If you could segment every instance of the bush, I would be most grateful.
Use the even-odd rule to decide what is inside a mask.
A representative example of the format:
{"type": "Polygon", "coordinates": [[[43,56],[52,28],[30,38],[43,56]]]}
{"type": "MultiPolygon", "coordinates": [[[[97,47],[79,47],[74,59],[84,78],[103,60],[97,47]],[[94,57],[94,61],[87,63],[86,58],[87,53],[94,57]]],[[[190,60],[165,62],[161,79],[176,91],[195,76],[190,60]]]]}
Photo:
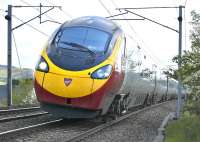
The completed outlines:
{"type": "Polygon", "coordinates": [[[200,128],[200,101],[198,100],[188,100],[183,110],[183,112],[182,116],[179,120],[169,123],[169,124],[166,129],[166,138],[165,142],[200,142],[200,134],[199,136],[200,128]]]}
{"type": "Polygon", "coordinates": [[[174,121],[170,123],[169,124],[166,129],[166,134],[167,136],[165,142],[200,142],[200,134],[199,136],[200,128],[200,118],[198,116],[194,115],[192,115],[184,114],[182,118],[180,120],[174,121]]]}
{"type": "MultiPolygon", "coordinates": [[[[13,104],[14,106],[18,106],[29,105],[36,104],[38,103],[34,92],[33,85],[33,80],[31,79],[16,79],[12,81],[13,85],[13,89],[12,98],[13,104]]],[[[0,107],[6,107],[7,105],[7,98],[2,98],[0,101],[0,107]]]]}
{"type": "Polygon", "coordinates": [[[31,79],[21,79],[19,80],[18,81],[18,85],[13,86],[13,105],[18,105],[33,104],[37,103],[37,101],[34,93],[33,84],[33,80],[31,79]]]}
{"type": "Polygon", "coordinates": [[[196,116],[200,117],[200,101],[199,100],[193,101],[189,100],[184,108],[184,112],[188,112],[187,111],[191,114],[198,115],[196,116]]]}
{"type": "Polygon", "coordinates": [[[19,85],[19,80],[13,79],[12,81],[12,85],[15,86],[19,85]]]}

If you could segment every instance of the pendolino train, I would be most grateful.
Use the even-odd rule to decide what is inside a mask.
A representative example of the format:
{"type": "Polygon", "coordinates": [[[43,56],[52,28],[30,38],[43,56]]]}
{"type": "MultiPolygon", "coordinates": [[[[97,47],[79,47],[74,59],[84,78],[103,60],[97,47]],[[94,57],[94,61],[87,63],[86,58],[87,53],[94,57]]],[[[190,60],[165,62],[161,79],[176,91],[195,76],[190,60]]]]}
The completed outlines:
{"type": "Polygon", "coordinates": [[[132,41],[128,36],[126,37],[121,28],[113,22],[107,19],[99,17],[82,17],[63,24],[54,32],[43,50],[35,71],[35,80],[34,85],[37,98],[43,109],[55,115],[67,118],[92,118],[103,115],[110,114],[119,115],[127,111],[128,108],[143,105],[149,105],[170,99],[175,98],[177,90],[176,89],[177,81],[169,78],[161,72],[163,72],[156,65],[151,62],[149,58],[142,53],[140,47],[134,45],[132,41]]]}

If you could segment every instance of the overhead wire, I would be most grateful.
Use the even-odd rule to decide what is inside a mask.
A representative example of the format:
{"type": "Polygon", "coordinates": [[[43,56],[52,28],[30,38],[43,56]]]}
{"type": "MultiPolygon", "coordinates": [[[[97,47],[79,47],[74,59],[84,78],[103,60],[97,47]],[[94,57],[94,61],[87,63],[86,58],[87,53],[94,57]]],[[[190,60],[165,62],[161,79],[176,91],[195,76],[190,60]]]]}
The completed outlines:
{"type": "MultiPolygon", "coordinates": [[[[133,33],[137,34],[133,27],[128,20],[125,20],[132,31],[133,33]]],[[[136,42],[138,46],[140,45],[136,39],[134,38],[129,34],[127,35],[133,40],[135,41],[133,42],[136,42]]],[[[119,8],[116,3],[112,0],[111,1],[115,8],[119,8]]],[[[124,15],[120,15],[123,16],[124,19],[126,19],[126,16],[124,15]]],[[[152,58],[153,57],[149,55],[150,57],[151,58],[155,61],[156,60],[152,58]]],[[[148,53],[146,50],[145,52],[148,54],[148,53]]],[[[105,5],[104,4],[104,6],[105,6],[105,5]]]]}
{"type": "MultiPolygon", "coordinates": [[[[28,23],[26,25],[38,32],[45,36],[49,37],[49,35],[44,32],[40,30],[28,23]]],[[[14,15],[12,15],[14,18],[22,22],[23,23],[25,22],[21,19],[14,15]]]]}
{"type": "MultiPolygon", "coordinates": [[[[52,19],[47,21],[52,21],[50,20],[55,21],[57,21],[55,19],[51,17],[46,14],[44,14],[47,18],[52,19]]],[[[31,4],[23,0],[20,0],[21,2],[29,6],[31,6],[31,4]]],[[[30,7],[39,12],[41,11],[39,9],[35,7],[30,7]]]]}
{"type": "MultiPolygon", "coordinates": [[[[173,5],[176,7],[177,5],[174,0],[172,0],[173,5]]],[[[178,15],[179,12],[177,8],[175,8],[175,9],[178,15]]]]}
{"type": "MultiPolygon", "coordinates": [[[[62,9],[63,8],[59,8],[60,11],[64,13],[63,14],[70,18],[70,19],[74,18],[70,15],[72,14],[70,14],[62,9]]],[[[54,6],[55,6],[55,4],[47,0],[45,0],[46,2],[54,6]]]]}
{"type": "MultiPolygon", "coordinates": [[[[131,24],[127,19],[126,21],[127,23],[130,28],[135,35],[137,35],[137,37],[139,37],[144,46],[144,48],[141,48],[147,53],[145,54],[149,54],[147,55],[155,62],[161,65],[162,65],[162,63],[158,57],[154,55],[156,54],[153,53],[153,51],[152,51],[148,48],[146,48],[147,46],[145,42],[143,40],[135,30],[131,24]],[[151,53],[148,53],[150,51],[151,53]],[[149,51],[148,51],[146,50],[150,50],[149,51]],[[147,49],[144,49],[145,48],[147,49]]],[[[117,4],[112,0],[111,0],[112,4],[117,8],[119,8],[117,4]]],[[[122,15],[125,20],[126,18],[126,16],[124,15],[122,15]]],[[[140,45],[137,40],[135,40],[138,45],[140,45]]],[[[131,35],[129,35],[133,38],[131,39],[134,39],[131,35]]]]}
{"type": "Polygon", "coordinates": [[[184,6],[186,7],[188,0],[185,0],[184,6]]]}
{"type": "Polygon", "coordinates": [[[18,48],[14,34],[14,31],[12,31],[12,34],[15,47],[18,60],[19,68],[20,66],[20,71],[22,71],[22,68],[19,55],[18,48]]]}
{"type": "Polygon", "coordinates": [[[107,12],[110,16],[112,15],[110,11],[101,0],[98,0],[101,5],[107,12]]]}
{"type": "MultiPolygon", "coordinates": [[[[186,14],[185,16],[186,11],[186,7],[188,0],[184,0],[186,1],[183,3],[185,8],[184,9],[184,13],[183,18],[184,16],[183,20],[184,18],[184,33],[185,31],[184,36],[184,50],[187,50],[187,40],[186,40],[187,38],[186,34],[187,36],[187,26],[186,22],[187,24],[186,14]]],[[[178,13],[179,13],[178,8],[176,8],[177,12],[178,13]]],[[[174,0],[172,0],[174,5],[176,5],[174,2],[174,0]]]]}
{"type": "MultiPolygon", "coordinates": [[[[12,30],[12,34],[14,43],[17,56],[19,66],[20,70],[21,72],[22,70],[22,68],[19,55],[18,49],[15,37],[13,32],[12,30]]],[[[4,15],[0,14],[0,15],[4,17],[4,15]]]]}

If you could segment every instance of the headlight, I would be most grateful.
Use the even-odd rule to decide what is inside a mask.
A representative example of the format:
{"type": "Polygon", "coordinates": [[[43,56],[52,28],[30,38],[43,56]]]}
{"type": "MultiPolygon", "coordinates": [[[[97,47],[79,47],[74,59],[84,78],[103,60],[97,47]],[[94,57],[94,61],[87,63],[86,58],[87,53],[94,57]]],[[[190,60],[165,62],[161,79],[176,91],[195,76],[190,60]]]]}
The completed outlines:
{"type": "Polygon", "coordinates": [[[109,77],[112,71],[112,66],[111,65],[107,65],[105,66],[104,66],[98,69],[91,74],[91,78],[96,79],[105,79],[109,77]]]}
{"type": "Polygon", "coordinates": [[[39,64],[37,64],[35,69],[39,71],[46,72],[50,71],[49,70],[48,64],[47,63],[43,57],[41,57],[38,63],[39,64]]]}

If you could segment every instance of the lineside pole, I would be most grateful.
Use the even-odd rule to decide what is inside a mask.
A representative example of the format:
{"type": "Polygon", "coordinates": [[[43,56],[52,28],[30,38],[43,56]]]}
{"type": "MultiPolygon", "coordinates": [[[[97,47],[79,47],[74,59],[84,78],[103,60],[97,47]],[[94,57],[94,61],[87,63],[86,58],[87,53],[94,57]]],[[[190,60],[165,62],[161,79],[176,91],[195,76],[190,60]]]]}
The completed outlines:
{"type": "MultiPolygon", "coordinates": [[[[180,6],[179,7],[179,15],[178,19],[179,23],[179,38],[178,47],[179,45],[178,52],[178,71],[181,67],[181,65],[182,59],[181,61],[182,49],[182,8],[184,7],[180,6]]],[[[181,83],[181,74],[182,73],[178,72],[178,94],[177,105],[176,114],[176,118],[179,119],[180,117],[180,113],[182,105],[182,98],[181,83]]]]}
{"type": "Polygon", "coordinates": [[[17,5],[19,6],[8,5],[7,16],[6,14],[5,18],[8,22],[7,39],[7,106],[10,107],[13,105],[12,102],[12,31],[22,26],[35,19],[39,17],[40,19],[40,24],[42,23],[41,20],[41,15],[42,15],[50,11],[56,7],[59,8],[61,8],[61,6],[43,6],[41,3],[40,6],[23,6],[17,5]],[[40,15],[37,16],[13,28],[12,27],[12,10],[13,6],[14,8],[29,7],[40,7],[40,15]],[[46,11],[42,13],[41,12],[41,7],[49,7],[51,8],[46,11]]]}
{"type": "Polygon", "coordinates": [[[7,19],[8,23],[8,28],[7,39],[8,37],[7,42],[7,53],[8,51],[7,56],[7,103],[8,107],[11,107],[12,105],[12,5],[8,5],[8,13],[6,17],[5,18],[7,19]]]}

